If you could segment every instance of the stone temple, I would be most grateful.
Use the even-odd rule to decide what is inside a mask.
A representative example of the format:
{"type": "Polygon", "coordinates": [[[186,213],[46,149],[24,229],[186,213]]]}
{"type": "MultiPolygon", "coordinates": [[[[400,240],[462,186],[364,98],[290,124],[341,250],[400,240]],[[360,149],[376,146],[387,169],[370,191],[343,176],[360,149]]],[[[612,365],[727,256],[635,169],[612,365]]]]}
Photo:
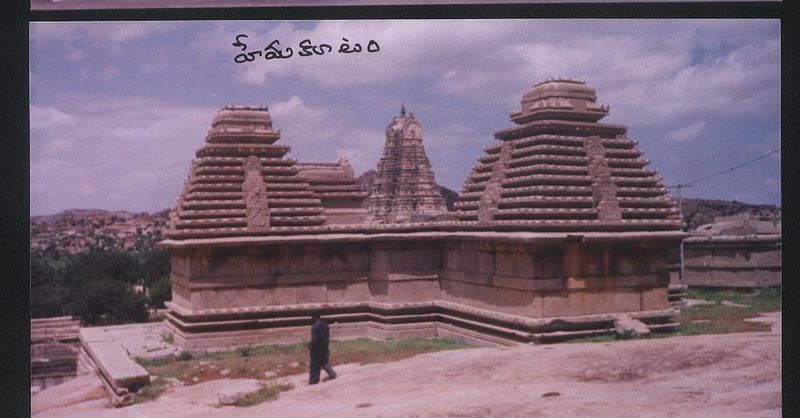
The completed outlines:
{"type": "Polygon", "coordinates": [[[685,268],[685,282],[692,287],[746,289],[782,286],[782,235],[780,225],[753,215],[746,214],[716,218],[713,223],[700,226],[693,232],[691,237],[684,240],[685,268]]]}
{"type": "MultiPolygon", "coordinates": [[[[447,336],[492,344],[556,341],[570,337],[608,333],[621,326],[649,332],[676,328],[668,301],[669,251],[684,237],[679,216],[663,185],[623,126],[599,123],[610,109],[598,103],[594,89],[579,80],[555,79],[536,84],[522,96],[522,109],[511,113],[512,128],[499,129],[465,182],[455,215],[448,219],[415,217],[402,202],[381,214],[394,214],[394,221],[372,222],[364,211],[366,199],[345,162],[304,164],[285,158],[290,146],[281,143],[267,108],[225,107],[215,117],[204,144],[199,148],[161,244],[170,253],[173,296],[166,322],[180,349],[195,350],[303,341],[312,312],[321,312],[331,325],[332,338],[389,338],[447,336]]],[[[401,173],[415,162],[426,185],[433,186],[433,174],[421,148],[422,129],[414,116],[401,115],[389,124],[386,150],[378,168],[401,173]]],[[[389,193],[392,175],[386,175],[372,196],[389,193]]],[[[415,209],[423,212],[438,207],[433,198],[415,209]]],[[[371,208],[390,206],[379,199],[371,201],[371,208]]],[[[432,190],[418,186],[405,190],[432,190]]]]}
{"type": "Polygon", "coordinates": [[[422,143],[423,129],[413,112],[407,117],[404,105],[400,117],[394,117],[387,127],[384,150],[377,167],[377,173],[370,199],[370,209],[373,221],[380,223],[416,222],[440,218],[447,213],[446,203],[435,180],[434,174],[422,143]]]}

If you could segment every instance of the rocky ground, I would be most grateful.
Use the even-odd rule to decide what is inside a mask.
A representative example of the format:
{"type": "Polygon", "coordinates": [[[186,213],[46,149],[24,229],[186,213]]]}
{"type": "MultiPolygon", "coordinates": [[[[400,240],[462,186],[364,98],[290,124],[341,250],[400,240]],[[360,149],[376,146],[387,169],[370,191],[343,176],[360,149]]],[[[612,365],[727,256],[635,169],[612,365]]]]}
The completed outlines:
{"type": "Polygon", "coordinates": [[[218,380],[190,386],[172,388],[156,400],[119,409],[110,408],[100,383],[94,377],[84,376],[38,393],[32,400],[33,417],[238,417],[261,416],[478,417],[555,417],[568,416],[659,417],[685,416],[690,417],[781,417],[781,343],[780,312],[760,319],[773,325],[772,332],[697,336],[596,343],[545,345],[524,345],[508,348],[480,348],[431,353],[396,362],[363,366],[351,364],[338,367],[339,379],[308,387],[303,374],[289,377],[295,388],[282,394],[278,400],[251,407],[219,406],[219,394],[234,390],[253,390],[258,386],[255,380],[218,380]]]}

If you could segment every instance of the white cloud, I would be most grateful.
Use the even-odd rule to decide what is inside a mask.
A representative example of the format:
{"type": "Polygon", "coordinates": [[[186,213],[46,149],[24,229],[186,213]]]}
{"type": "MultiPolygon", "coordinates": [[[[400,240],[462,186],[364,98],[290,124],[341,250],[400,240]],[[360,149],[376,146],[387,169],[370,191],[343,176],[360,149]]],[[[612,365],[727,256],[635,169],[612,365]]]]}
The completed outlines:
{"type": "Polygon", "coordinates": [[[201,146],[215,109],[189,108],[175,106],[158,100],[109,96],[66,97],[58,107],[31,106],[31,213],[36,214],[53,213],[69,207],[90,207],[156,211],[171,206],[180,189],[194,151],[201,146]],[[64,123],[53,123],[69,119],[71,128],[66,130],[64,123]],[[61,116],[67,114],[61,108],[70,109],[69,118],[61,116]]]}
{"type": "Polygon", "coordinates": [[[87,71],[87,76],[101,81],[107,81],[111,80],[115,78],[120,75],[120,70],[116,67],[112,65],[107,65],[98,71],[87,71]]]}
{"type": "MultiPolygon", "coordinates": [[[[678,142],[714,133],[716,127],[733,118],[766,118],[772,132],[780,114],[780,27],[777,21],[738,20],[734,21],[689,20],[685,21],[526,20],[498,21],[425,20],[417,21],[234,22],[175,22],[31,23],[31,50],[57,47],[56,55],[75,59],[77,69],[84,68],[82,86],[99,79],[114,80],[103,87],[125,86],[126,77],[195,71],[209,97],[265,97],[254,86],[264,86],[276,129],[282,130],[282,142],[293,147],[292,157],[304,161],[335,161],[335,156],[347,156],[358,173],[374,167],[383,148],[385,124],[391,115],[372,117],[371,108],[389,108],[389,101],[418,100],[417,110],[425,127],[425,145],[440,182],[457,189],[493,131],[504,126],[467,120],[473,115],[499,111],[501,118],[518,105],[522,93],[537,81],[554,75],[581,78],[596,88],[601,103],[611,104],[609,122],[629,125],[664,124],[674,129],[663,138],[678,142]],[[364,44],[371,38],[379,42],[382,51],[374,54],[332,55],[234,65],[233,37],[238,33],[248,33],[250,50],[260,49],[275,38],[294,49],[302,38],[337,46],[342,37],[364,44]],[[224,90],[212,81],[225,77],[242,82],[239,89],[224,90]],[[192,52],[189,60],[162,59],[177,49],[192,52]],[[193,36],[180,40],[171,32],[180,27],[193,36]],[[358,103],[356,112],[345,100],[358,103]],[[90,65],[93,57],[103,64],[90,65]]],[[[57,95],[33,95],[49,101],[31,106],[31,177],[32,209],[58,206],[98,206],[102,195],[105,207],[131,207],[133,201],[155,210],[172,205],[195,149],[200,146],[216,108],[180,107],[161,100],[107,96],[63,97],[65,89],[57,95]],[[89,183],[97,190],[76,202],[76,189],[89,183]]],[[[755,140],[742,147],[749,152],[760,152],[746,147],[780,147],[779,127],[773,137],[755,140]]],[[[32,92],[42,73],[54,77],[46,67],[31,73],[32,92]]],[[[188,86],[178,84],[175,93],[188,86]]]]}
{"type": "Polygon", "coordinates": [[[31,129],[36,130],[47,129],[55,127],[73,125],[76,123],[77,119],[72,115],[53,107],[42,107],[34,105],[30,105],[30,111],[31,129]]]}
{"type": "Polygon", "coordinates": [[[670,132],[666,135],[666,140],[672,142],[683,142],[695,139],[704,131],[706,124],[704,121],[698,121],[682,128],[677,129],[670,132]]]}
{"type": "MultiPolygon", "coordinates": [[[[285,23],[270,30],[248,32],[251,49],[279,38],[282,45],[296,47],[300,40],[307,38],[315,43],[328,42],[337,47],[343,37],[364,43],[372,38],[381,44],[380,53],[324,56],[268,61],[260,60],[235,66],[242,83],[261,85],[276,79],[294,77],[332,89],[343,89],[358,85],[379,86],[403,79],[422,76],[435,81],[420,84],[418,88],[510,108],[516,106],[524,90],[534,83],[548,77],[563,76],[584,79],[598,90],[599,101],[612,105],[611,121],[626,123],[661,123],[669,120],[751,113],[770,115],[777,113],[773,103],[780,93],[780,41],[775,21],[597,21],[540,21],[536,20],[486,21],[447,20],[439,21],[325,21],[308,30],[299,30],[296,25],[285,23]]],[[[218,52],[231,60],[235,51],[230,45],[235,35],[234,26],[218,32],[218,52]]]]}
{"type": "Polygon", "coordinates": [[[66,59],[73,62],[79,61],[85,58],[86,56],[84,52],[80,49],[76,48],[75,49],[71,49],[67,51],[66,55],[66,59]]]}

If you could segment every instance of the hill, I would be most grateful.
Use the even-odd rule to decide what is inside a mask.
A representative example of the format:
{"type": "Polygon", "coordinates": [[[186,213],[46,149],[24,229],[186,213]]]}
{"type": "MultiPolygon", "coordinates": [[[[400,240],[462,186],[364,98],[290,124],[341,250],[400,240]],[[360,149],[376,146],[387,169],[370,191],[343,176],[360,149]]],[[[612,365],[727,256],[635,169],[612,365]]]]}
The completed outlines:
{"type": "Polygon", "coordinates": [[[773,205],[756,205],[735,201],[731,201],[704,199],[690,199],[684,198],[682,204],[682,211],[689,230],[695,229],[699,226],[705,224],[712,223],[716,217],[742,214],[747,213],[775,222],[779,222],[781,218],[781,207],[773,205]]]}
{"type": "Polygon", "coordinates": [[[168,211],[162,211],[151,214],[145,212],[137,213],[125,211],[112,211],[97,209],[70,209],[51,215],[30,217],[31,242],[30,247],[32,253],[59,254],[76,254],[96,249],[141,251],[155,249],[168,218],[168,211]]]}

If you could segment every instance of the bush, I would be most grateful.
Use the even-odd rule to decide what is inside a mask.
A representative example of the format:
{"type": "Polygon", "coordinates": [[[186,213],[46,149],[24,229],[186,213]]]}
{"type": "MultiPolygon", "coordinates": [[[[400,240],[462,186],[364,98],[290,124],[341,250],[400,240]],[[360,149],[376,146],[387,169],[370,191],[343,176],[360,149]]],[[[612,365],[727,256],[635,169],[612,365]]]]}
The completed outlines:
{"type": "Polygon", "coordinates": [[[172,291],[171,282],[169,277],[162,277],[155,282],[150,288],[149,297],[149,306],[157,308],[164,308],[165,306],[164,302],[171,300],[172,291]]]}
{"type": "Polygon", "coordinates": [[[143,251],[136,254],[138,266],[137,276],[144,281],[144,285],[148,288],[154,287],[156,283],[164,278],[169,276],[170,272],[170,262],[168,252],[164,250],[154,250],[150,251],[143,251]]]}
{"type": "Polygon", "coordinates": [[[72,315],[80,317],[85,324],[94,325],[106,325],[130,322],[146,322],[148,317],[144,297],[133,292],[129,284],[114,280],[96,280],[89,283],[75,290],[80,293],[74,293],[68,310],[72,315]]]}
{"type": "Polygon", "coordinates": [[[91,251],[91,252],[79,254],[72,259],[65,268],[63,274],[63,282],[73,288],[79,288],[91,281],[100,281],[113,280],[128,283],[134,283],[138,282],[139,264],[136,256],[125,252],[109,251],[91,251]]]}
{"type": "Polygon", "coordinates": [[[65,307],[67,299],[67,292],[65,288],[58,283],[49,283],[41,286],[31,287],[31,295],[30,299],[31,307],[31,318],[43,318],[61,316],[65,314],[65,307]]]}

